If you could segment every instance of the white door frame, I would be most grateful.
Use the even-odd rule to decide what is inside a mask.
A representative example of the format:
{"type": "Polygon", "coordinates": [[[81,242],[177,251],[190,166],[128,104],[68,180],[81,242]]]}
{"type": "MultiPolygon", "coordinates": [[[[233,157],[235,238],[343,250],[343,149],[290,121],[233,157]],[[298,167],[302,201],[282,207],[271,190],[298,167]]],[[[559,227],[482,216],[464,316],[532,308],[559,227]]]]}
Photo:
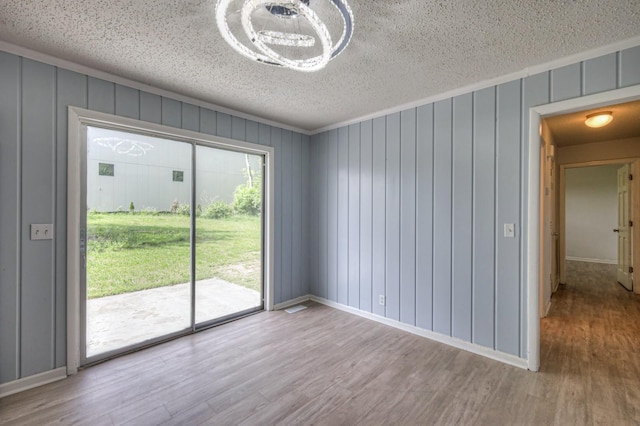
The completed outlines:
{"type": "Polygon", "coordinates": [[[275,178],[274,167],[274,148],[270,147],[176,128],[112,115],[76,107],[69,106],[68,111],[67,217],[67,371],[68,375],[75,374],[80,366],[80,283],[81,277],[80,273],[81,257],[79,247],[80,237],[81,189],[82,175],[81,171],[82,157],[82,125],[116,125],[120,129],[128,129],[135,132],[169,138],[199,142],[209,146],[235,150],[264,156],[265,161],[264,184],[264,272],[264,310],[274,310],[274,202],[275,178]]]}
{"type": "MultiPolygon", "coordinates": [[[[527,349],[528,369],[532,371],[538,371],[540,366],[540,340],[539,295],[540,281],[539,277],[540,253],[540,142],[541,138],[540,131],[541,119],[545,117],[570,113],[640,99],[640,84],[629,87],[538,106],[530,108],[529,139],[528,184],[527,192],[528,208],[528,220],[527,229],[528,243],[526,248],[527,264],[526,284],[528,299],[528,307],[527,311],[528,329],[527,349]]],[[[634,238],[639,234],[640,226],[635,226],[634,231],[634,238]]],[[[633,200],[634,208],[639,200],[633,200]]]]}

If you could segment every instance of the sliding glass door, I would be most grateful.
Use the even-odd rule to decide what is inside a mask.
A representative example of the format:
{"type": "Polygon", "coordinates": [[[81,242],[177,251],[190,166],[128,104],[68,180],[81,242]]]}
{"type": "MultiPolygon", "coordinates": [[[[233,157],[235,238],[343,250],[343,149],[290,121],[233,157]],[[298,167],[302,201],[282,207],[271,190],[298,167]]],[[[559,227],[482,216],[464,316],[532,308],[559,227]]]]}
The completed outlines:
{"type": "Polygon", "coordinates": [[[196,212],[196,284],[195,323],[203,324],[229,317],[239,312],[250,311],[262,306],[262,193],[262,157],[248,154],[204,146],[196,146],[196,197],[198,201],[196,212]]]}
{"type": "Polygon", "coordinates": [[[81,250],[84,255],[81,314],[82,363],[87,364],[261,309],[263,305],[263,156],[223,149],[187,140],[178,140],[98,127],[85,126],[83,174],[83,213],[81,217],[81,250]]]}

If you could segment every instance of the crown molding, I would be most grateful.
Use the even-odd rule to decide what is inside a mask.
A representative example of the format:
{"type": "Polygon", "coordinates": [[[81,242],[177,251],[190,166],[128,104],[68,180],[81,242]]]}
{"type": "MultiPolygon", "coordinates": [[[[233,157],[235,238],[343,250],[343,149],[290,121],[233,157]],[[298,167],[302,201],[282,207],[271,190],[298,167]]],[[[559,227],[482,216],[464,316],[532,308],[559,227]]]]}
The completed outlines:
{"type": "Polygon", "coordinates": [[[528,67],[518,71],[493,78],[485,80],[421,99],[344,121],[315,129],[310,132],[312,135],[354,124],[387,115],[399,112],[451,98],[483,89],[552,70],[626,49],[640,46],[640,36],[636,36],[628,39],[582,52],[544,63],[528,67]]]}
{"type": "Polygon", "coordinates": [[[273,126],[307,135],[311,135],[311,131],[300,128],[239,111],[235,110],[175,92],[156,87],[134,80],[103,71],[71,61],[67,60],[0,40],[0,51],[2,51],[29,59],[97,78],[143,91],[194,105],[230,115],[268,125],[273,126]]]}

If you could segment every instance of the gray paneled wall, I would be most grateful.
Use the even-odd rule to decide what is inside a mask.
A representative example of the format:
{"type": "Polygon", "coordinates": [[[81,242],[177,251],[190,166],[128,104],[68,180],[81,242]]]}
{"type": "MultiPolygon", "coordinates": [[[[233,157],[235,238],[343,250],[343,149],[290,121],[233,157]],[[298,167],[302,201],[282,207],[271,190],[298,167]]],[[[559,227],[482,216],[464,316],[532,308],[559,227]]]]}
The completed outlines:
{"type": "Polygon", "coordinates": [[[527,211],[526,189],[529,113],[529,107],[633,85],[640,84],[640,46],[554,70],[316,135],[311,138],[312,172],[312,234],[310,251],[311,291],[321,297],[429,330],[521,357],[526,357],[526,318],[525,259],[527,211]],[[516,238],[504,238],[504,223],[516,224],[516,238]],[[384,306],[379,304],[380,294],[387,298],[384,306]]]}
{"type": "Polygon", "coordinates": [[[67,106],[72,105],[131,118],[242,140],[275,147],[276,168],[275,303],[308,294],[307,256],[310,147],[308,136],[243,119],[105,81],[9,54],[0,51],[0,167],[2,171],[0,214],[0,279],[0,384],[66,365],[66,195],[67,153],[67,106]],[[29,227],[30,223],[54,223],[56,238],[52,241],[29,241],[29,227]]]}

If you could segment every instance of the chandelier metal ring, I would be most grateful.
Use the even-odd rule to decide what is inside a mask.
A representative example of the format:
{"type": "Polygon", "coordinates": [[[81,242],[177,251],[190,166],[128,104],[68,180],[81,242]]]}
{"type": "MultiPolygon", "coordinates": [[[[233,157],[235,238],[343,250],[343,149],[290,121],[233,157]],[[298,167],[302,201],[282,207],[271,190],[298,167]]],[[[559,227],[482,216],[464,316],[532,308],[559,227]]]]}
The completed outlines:
{"type": "Polygon", "coordinates": [[[319,37],[324,52],[318,56],[302,60],[295,60],[289,59],[279,54],[269,47],[257,33],[254,28],[251,18],[251,14],[259,7],[266,4],[273,4],[274,0],[246,0],[242,9],[241,19],[244,30],[248,37],[259,50],[275,62],[295,70],[302,71],[315,71],[321,69],[330,61],[332,52],[332,41],[328,30],[315,12],[300,0],[286,0],[288,5],[294,6],[297,11],[298,19],[301,17],[306,19],[319,37]]]}
{"type": "Polygon", "coordinates": [[[344,30],[335,45],[327,28],[314,10],[309,6],[310,0],[245,0],[240,10],[243,29],[252,45],[243,44],[232,32],[227,20],[229,7],[234,0],[218,0],[216,7],[216,22],[221,33],[226,42],[235,50],[243,56],[256,61],[271,65],[287,67],[299,71],[315,71],[321,69],[332,59],[338,56],[348,45],[352,36],[354,23],[353,14],[346,0],[327,0],[340,14],[344,30]],[[301,34],[283,33],[276,31],[262,31],[256,32],[251,21],[251,15],[260,5],[265,5],[268,11],[280,18],[298,18],[298,15],[307,20],[321,41],[323,51],[321,55],[305,59],[294,59],[286,58],[267,46],[267,44],[300,47],[308,47],[313,45],[313,37],[301,34]],[[327,43],[329,52],[327,57],[327,43]]]}

